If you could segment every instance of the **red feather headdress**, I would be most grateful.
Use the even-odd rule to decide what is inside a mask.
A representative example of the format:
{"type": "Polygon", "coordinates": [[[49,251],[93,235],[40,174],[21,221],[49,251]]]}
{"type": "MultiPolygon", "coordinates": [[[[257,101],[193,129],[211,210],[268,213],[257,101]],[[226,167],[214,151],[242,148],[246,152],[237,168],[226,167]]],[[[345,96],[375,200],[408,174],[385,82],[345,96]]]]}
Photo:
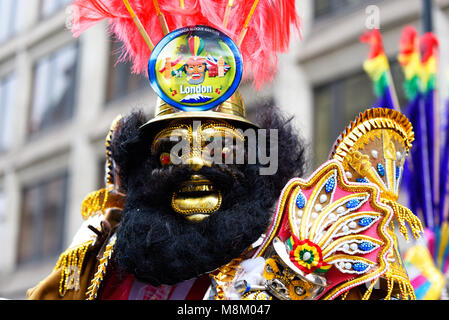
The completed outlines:
{"type": "Polygon", "coordinates": [[[132,72],[137,73],[147,72],[147,66],[151,51],[151,46],[136,26],[136,17],[153,44],[157,44],[167,32],[186,26],[199,25],[207,25],[223,31],[238,44],[244,60],[244,76],[251,74],[256,88],[261,88],[265,82],[273,79],[277,64],[277,55],[287,51],[291,36],[295,33],[300,34],[299,25],[299,18],[296,12],[295,0],[256,0],[252,1],[222,0],[128,0],[135,17],[131,16],[124,0],[74,0],[72,7],[72,32],[76,37],[89,28],[102,20],[107,19],[110,25],[110,29],[123,44],[123,53],[120,60],[130,60],[133,64],[132,72]]]}

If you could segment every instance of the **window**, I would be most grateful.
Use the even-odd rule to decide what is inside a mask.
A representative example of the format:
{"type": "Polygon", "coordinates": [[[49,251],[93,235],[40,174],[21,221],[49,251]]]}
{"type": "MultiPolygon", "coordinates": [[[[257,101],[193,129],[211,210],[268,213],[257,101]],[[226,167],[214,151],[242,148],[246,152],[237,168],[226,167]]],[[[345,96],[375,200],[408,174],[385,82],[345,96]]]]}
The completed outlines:
{"type": "MultiPolygon", "coordinates": [[[[314,131],[315,165],[318,165],[327,160],[331,148],[336,139],[344,129],[359,113],[364,111],[372,106],[377,100],[373,92],[372,82],[364,71],[340,78],[314,88],[314,131]]],[[[392,75],[394,80],[400,105],[405,106],[406,100],[402,88],[400,87],[403,82],[403,75],[399,63],[395,61],[390,63],[392,75]]]]}
{"type": "Polygon", "coordinates": [[[45,18],[50,16],[56,12],[64,6],[69,4],[72,0],[42,0],[41,5],[41,16],[45,18]]]}
{"type": "Polygon", "coordinates": [[[4,193],[0,189],[0,243],[4,244],[6,241],[5,235],[7,230],[5,229],[7,228],[6,223],[6,201],[4,193]]]}
{"type": "Polygon", "coordinates": [[[315,5],[314,9],[315,18],[319,18],[325,16],[331,15],[342,10],[357,7],[368,0],[315,0],[314,3],[315,5]]]}
{"type": "Polygon", "coordinates": [[[7,76],[9,77],[0,78],[0,152],[7,150],[11,145],[12,138],[13,120],[13,112],[15,103],[14,99],[15,87],[15,76],[13,75],[7,76]]]}
{"type": "MultiPolygon", "coordinates": [[[[141,89],[148,88],[150,87],[149,80],[143,75],[131,74],[131,62],[117,62],[117,55],[109,57],[109,68],[108,70],[109,74],[107,84],[106,100],[109,102],[126,96],[141,89]]],[[[115,53],[120,51],[121,47],[121,43],[116,40],[111,40],[112,44],[111,52],[115,53]]]]}
{"type": "Polygon", "coordinates": [[[49,179],[23,189],[23,202],[20,223],[18,257],[18,263],[22,264],[39,261],[57,256],[63,248],[63,234],[64,218],[66,209],[67,187],[67,173],[55,178],[49,179]]]}
{"type": "Polygon", "coordinates": [[[40,131],[51,127],[71,118],[74,111],[77,71],[78,46],[76,43],[72,43],[37,61],[34,70],[34,94],[30,116],[29,129],[30,134],[32,135],[40,131]]]}
{"type": "Polygon", "coordinates": [[[2,0],[0,3],[0,43],[7,40],[12,36],[17,33],[23,28],[25,21],[23,12],[26,10],[26,0],[2,0]]]}
{"type": "Polygon", "coordinates": [[[337,137],[351,121],[355,118],[358,113],[368,108],[374,103],[376,99],[372,91],[372,87],[370,79],[362,72],[338,79],[314,89],[315,105],[314,142],[315,148],[315,165],[326,161],[331,147],[337,137]]]}

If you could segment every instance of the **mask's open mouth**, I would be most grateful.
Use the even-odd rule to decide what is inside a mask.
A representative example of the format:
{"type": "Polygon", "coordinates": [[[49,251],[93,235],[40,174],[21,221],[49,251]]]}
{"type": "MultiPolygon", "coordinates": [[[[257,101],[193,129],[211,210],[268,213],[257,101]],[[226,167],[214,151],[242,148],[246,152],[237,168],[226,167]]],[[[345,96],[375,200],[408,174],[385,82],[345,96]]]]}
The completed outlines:
{"type": "Polygon", "coordinates": [[[222,196],[220,191],[211,181],[200,175],[192,175],[188,181],[181,183],[177,191],[172,194],[172,208],[178,213],[182,214],[187,219],[194,222],[200,221],[209,216],[220,208],[222,199],[222,196]]]}

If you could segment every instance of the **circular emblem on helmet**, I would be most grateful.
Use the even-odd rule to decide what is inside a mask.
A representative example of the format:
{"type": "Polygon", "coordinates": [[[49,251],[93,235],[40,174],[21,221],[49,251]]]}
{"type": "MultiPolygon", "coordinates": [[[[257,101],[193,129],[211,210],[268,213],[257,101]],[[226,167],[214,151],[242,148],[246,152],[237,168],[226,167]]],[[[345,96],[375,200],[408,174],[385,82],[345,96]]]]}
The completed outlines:
{"type": "Polygon", "coordinates": [[[236,44],[227,36],[223,32],[207,26],[194,26],[178,29],[166,35],[155,47],[150,57],[148,68],[151,85],[158,95],[167,103],[184,111],[199,111],[208,110],[227,100],[237,88],[241,80],[243,67],[241,54],[236,44]]]}

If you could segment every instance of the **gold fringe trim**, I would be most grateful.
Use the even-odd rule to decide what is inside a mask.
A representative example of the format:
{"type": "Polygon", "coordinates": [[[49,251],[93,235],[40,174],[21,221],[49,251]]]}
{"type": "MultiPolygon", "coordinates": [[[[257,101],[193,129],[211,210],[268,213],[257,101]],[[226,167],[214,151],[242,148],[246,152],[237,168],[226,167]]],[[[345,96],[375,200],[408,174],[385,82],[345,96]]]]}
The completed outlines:
{"type": "Polygon", "coordinates": [[[106,247],[102,258],[100,259],[98,268],[91,282],[91,284],[87,290],[86,296],[87,296],[86,300],[95,300],[97,297],[98,291],[105,275],[107,266],[110,259],[112,255],[114,246],[116,241],[116,237],[114,237],[106,247]]]}
{"type": "Polygon", "coordinates": [[[81,208],[81,214],[84,220],[85,220],[99,212],[104,213],[105,209],[114,207],[121,208],[123,207],[125,199],[123,195],[118,194],[114,193],[109,188],[105,188],[89,193],[83,201],[81,208]]]}
{"type": "Polygon", "coordinates": [[[422,224],[419,218],[409,209],[393,200],[383,199],[382,202],[389,206],[393,209],[395,216],[399,223],[399,231],[404,237],[407,241],[409,240],[407,228],[405,222],[409,224],[410,228],[415,239],[417,239],[420,237],[420,233],[424,232],[422,224]]]}
{"type": "MultiPolygon", "coordinates": [[[[390,270],[386,272],[385,278],[387,282],[387,294],[383,300],[391,300],[393,292],[396,284],[399,289],[400,293],[396,298],[403,300],[416,300],[416,297],[413,286],[411,284],[408,278],[404,278],[403,274],[397,274],[393,271],[390,270]]],[[[378,280],[376,279],[372,281],[370,286],[367,291],[363,294],[362,300],[369,300],[372,294],[374,287],[378,280]]],[[[342,300],[346,298],[345,295],[342,300]]]]}
{"type": "Polygon", "coordinates": [[[93,241],[91,240],[76,247],[67,249],[66,251],[61,254],[53,270],[61,269],[61,273],[59,287],[59,294],[62,298],[68,290],[74,289],[75,291],[79,290],[80,284],[80,276],[86,252],[91,245],[93,241]]]}
{"type": "Polygon", "coordinates": [[[370,286],[366,292],[364,294],[362,298],[362,300],[369,300],[369,298],[370,298],[375,285],[377,283],[378,279],[377,277],[376,279],[372,281],[370,286]]]}
{"type": "Polygon", "coordinates": [[[390,300],[392,296],[393,290],[396,283],[399,287],[400,293],[400,297],[396,297],[402,300],[416,300],[416,297],[414,289],[410,282],[409,278],[406,278],[401,274],[394,272],[393,268],[386,273],[385,277],[387,281],[387,295],[384,300],[390,300]]]}

